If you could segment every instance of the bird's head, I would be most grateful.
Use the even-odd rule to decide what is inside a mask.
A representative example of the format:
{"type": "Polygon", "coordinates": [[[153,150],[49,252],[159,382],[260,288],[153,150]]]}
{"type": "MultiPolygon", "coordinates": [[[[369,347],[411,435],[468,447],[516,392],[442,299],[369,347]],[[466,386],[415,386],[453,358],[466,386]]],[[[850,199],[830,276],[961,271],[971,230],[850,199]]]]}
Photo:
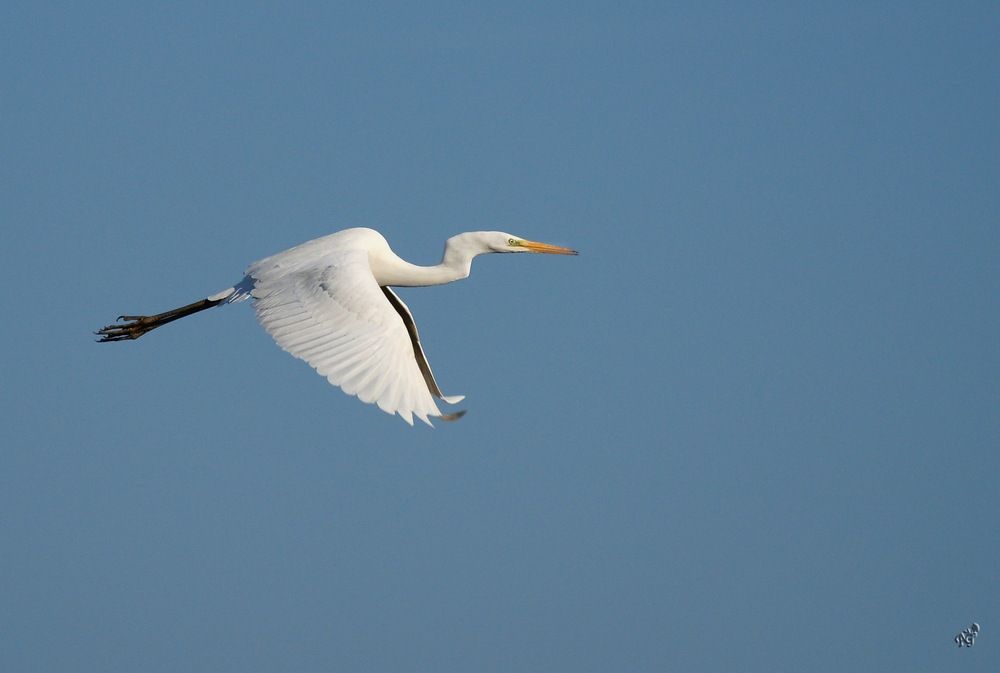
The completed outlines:
{"type": "Polygon", "coordinates": [[[505,253],[528,252],[567,255],[577,255],[576,251],[564,247],[531,241],[504,232],[490,231],[479,231],[460,234],[447,240],[442,264],[461,269],[463,278],[468,276],[472,259],[479,255],[493,253],[505,253]]]}
{"type": "Polygon", "coordinates": [[[532,252],[537,253],[569,255],[579,254],[574,250],[559,246],[527,240],[504,232],[483,232],[489,249],[493,252],[500,253],[532,252]]]}

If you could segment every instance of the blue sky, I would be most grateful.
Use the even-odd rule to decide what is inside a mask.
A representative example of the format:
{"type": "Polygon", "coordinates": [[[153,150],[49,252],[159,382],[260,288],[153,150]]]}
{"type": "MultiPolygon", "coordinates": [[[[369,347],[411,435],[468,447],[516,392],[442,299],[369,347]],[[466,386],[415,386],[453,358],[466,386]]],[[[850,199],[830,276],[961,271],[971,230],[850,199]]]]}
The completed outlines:
{"type": "Polygon", "coordinates": [[[0,455],[0,669],[14,671],[921,671],[994,671],[999,660],[1000,331],[1000,11],[994,3],[540,3],[495,4],[13,3],[0,8],[0,196],[7,277],[0,455]],[[446,238],[463,230],[498,230],[579,249],[580,257],[494,256],[478,259],[468,280],[439,288],[403,290],[443,391],[466,396],[467,416],[454,424],[413,428],[343,394],[274,346],[247,305],[229,306],[180,321],[131,344],[96,345],[91,334],[121,313],[150,313],[192,302],[238,282],[250,261],[351,225],[376,227],[405,259],[436,263],[446,238]],[[951,639],[975,620],[982,628],[974,648],[959,650],[951,639]]]}

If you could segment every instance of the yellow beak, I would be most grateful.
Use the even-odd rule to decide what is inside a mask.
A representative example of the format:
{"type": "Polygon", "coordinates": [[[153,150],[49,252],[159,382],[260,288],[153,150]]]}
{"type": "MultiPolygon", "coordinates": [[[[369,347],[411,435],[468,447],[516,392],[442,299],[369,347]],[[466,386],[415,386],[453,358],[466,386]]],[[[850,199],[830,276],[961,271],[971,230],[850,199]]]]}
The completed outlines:
{"type": "Polygon", "coordinates": [[[578,255],[577,251],[572,250],[564,247],[543,243],[523,240],[519,244],[530,252],[551,254],[570,255],[578,255]]]}

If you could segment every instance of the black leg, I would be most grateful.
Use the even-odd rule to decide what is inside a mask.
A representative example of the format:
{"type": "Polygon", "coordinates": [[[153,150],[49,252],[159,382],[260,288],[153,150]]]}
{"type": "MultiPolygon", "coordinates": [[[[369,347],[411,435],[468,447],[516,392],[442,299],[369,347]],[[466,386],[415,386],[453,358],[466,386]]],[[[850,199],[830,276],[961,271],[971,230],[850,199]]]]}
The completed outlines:
{"type": "Polygon", "coordinates": [[[100,336],[99,342],[108,342],[135,339],[160,326],[195,313],[218,305],[224,302],[224,299],[216,300],[205,299],[189,305],[151,316],[119,316],[118,320],[123,322],[105,327],[94,333],[100,336]]]}

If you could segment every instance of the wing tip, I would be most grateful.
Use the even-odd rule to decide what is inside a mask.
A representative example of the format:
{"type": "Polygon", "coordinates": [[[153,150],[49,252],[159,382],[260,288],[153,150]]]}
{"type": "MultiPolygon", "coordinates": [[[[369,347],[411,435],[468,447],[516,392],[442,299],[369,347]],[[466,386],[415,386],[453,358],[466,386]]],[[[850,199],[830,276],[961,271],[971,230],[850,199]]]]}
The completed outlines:
{"type": "Polygon", "coordinates": [[[457,412],[446,414],[439,415],[437,418],[444,422],[452,422],[457,420],[464,416],[467,412],[467,410],[462,410],[457,412]]]}

